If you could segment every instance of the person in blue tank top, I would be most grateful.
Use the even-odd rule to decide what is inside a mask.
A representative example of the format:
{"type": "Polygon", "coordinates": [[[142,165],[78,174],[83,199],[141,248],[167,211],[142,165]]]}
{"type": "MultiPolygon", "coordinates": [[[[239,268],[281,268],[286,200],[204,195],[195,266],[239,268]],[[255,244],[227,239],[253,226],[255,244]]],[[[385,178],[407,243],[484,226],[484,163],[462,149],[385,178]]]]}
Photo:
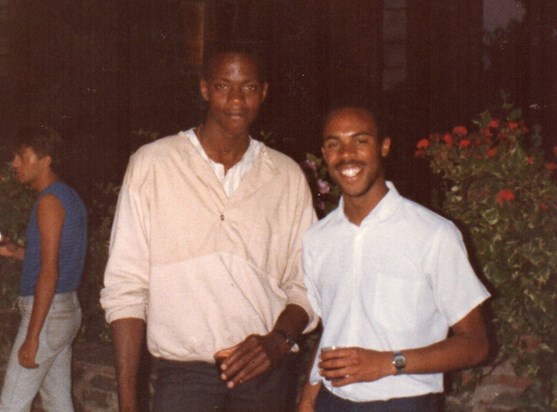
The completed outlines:
{"type": "Polygon", "coordinates": [[[76,191],[60,180],[59,169],[62,145],[62,139],[58,133],[46,127],[29,126],[20,130],[12,165],[20,182],[31,187],[38,195],[30,216],[26,233],[26,245],[22,246],[8,239],[0,247],[0,256],[23,259],[18,302],[21,318],[18,333],[12,349],[0,398],[0,412],[30,411],[35,395],[40,394],[42,406],[45,411],[65,412],[74,410],[71,393],[71,364],[72,344],[81,324],[81,311],[76,291],[81,282],[87,245],[87,215],[85,206],[76,191]]]}

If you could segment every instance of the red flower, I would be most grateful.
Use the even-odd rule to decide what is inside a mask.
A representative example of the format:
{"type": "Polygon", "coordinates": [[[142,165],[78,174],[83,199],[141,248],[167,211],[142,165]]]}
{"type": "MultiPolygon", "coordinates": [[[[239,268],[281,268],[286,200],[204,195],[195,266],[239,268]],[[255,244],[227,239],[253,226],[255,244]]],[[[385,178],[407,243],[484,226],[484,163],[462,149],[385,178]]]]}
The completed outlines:
{"type": "Polygon", "coordinates": [[[485,136],[487,141],[488,140],[493,136],[493,134],[490,129],[490,128],[487,127],[480,130],[485,136]]]}
{"type": "Polygon", "coordinates": [[[527,161],[528,165],[533,165],[535,163],[535,159],[531,156],[528,156],[527,161]]]}
{"type": "Polygon", "coordinates": [[[451,145],[452,147],[452,135],[448,133],[445,133],[442,139],[445,144],[450,147],[451,145]]]}
{"type": "Polygon", "coordinates": [[[515,199],[515,195],[511,189],[502,189],[496,196],[496,202],[500,205],[501,205],[505,202],[509,202],[515,199]]]}
{"type": "Polygon", "coordinates": [[[459,143],[459,147],[462,148],[467,148],[469,145],[470,147],[471,141],[468,139],[462,139],[459,143]]]}
{"type": "Polygon", "coordinates": [[[429,140],[425,138],[422,138],[417,144],[417,149],[423,150],[428,148],[430,144],[429,140]]]}
{"type": "Polygon", "coordinates": [[[517,122],[511,121],[508,124],[508,128],[512,130],[516,129],[520,126],[519,125],[517,122]]]}
{"type": "Polygon", "coordinates": [[[491,148],[487,150],[487,156],[488,158],[492,158],[496,156],[497,152],[497,148],[491,148]]]}
{"type": "Polygon", "coordinates": [[[550,171],[553,171],[557,169],[557,163],[552,162],[548,162],[547,164],[546,162],[546,169],[550,171]]]}
{"type": "Polygon", "coordinates": [[[453,128],[453,134],[461,136],[464,136],[468,134],[466,127],[462,126],[457,126],[453,128]]]}
{"type": "Polygon", "coordinates": [[[548,208],[547,204],[543,201],[542,200],[539,204],[539,209],[542,211],[547,211],[548,209],[548,208]]]}
{"type": "Polygon", "coordinates": [[[491,119],[489,122],[487,127],[490,128],[499,128],[500,124],[500,123],[499,119],[491,119]]]}

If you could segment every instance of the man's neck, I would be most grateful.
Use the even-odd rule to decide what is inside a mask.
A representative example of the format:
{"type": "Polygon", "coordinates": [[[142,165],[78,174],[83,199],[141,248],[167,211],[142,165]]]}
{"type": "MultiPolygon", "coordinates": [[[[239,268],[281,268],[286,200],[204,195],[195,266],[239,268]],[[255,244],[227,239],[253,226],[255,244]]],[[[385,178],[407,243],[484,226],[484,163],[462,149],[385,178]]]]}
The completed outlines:
{"type": "Polygon", "coordinates": [[[242,159],[250,144],[250,138],[247,131],[240,134],[224,134],[219,128],[214,127],[210,124],[204,123],[195,129],[196,134],[200,143],[208,157],[212,160],[223,165],[227,171],[242,159]]]}
{"type": "Polygon", "coordinates": [[[349,221],[358,226],[359,226],[364,219],[370,214],[388,192],[389,190],[384,182],[377,182],[366,195],[357,197],[343,196],[344,212],[349,221]]]}
{"type": "Polygon", "coordinates": [[[50,171],[48,171],[48,172],[38,177],[36,181],[34,181],[31,185],[32,189],[39,193],[55,182],[59,180],[59,178],[54,172],[50,171]]]}

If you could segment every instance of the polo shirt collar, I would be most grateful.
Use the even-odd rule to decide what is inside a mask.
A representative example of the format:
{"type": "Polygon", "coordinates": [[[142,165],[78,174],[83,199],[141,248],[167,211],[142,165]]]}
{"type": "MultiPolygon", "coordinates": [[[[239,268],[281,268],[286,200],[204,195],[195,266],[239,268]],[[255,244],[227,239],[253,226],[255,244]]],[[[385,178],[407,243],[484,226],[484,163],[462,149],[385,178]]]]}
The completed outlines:
{"type": "MultiPolygon", "coordinates": [[[[402,198],[391,181],[386,181],[386,184],[389,190],[386,194],[369,214],[365,217],[360,225],[376,220],[380,221],[388,218],[397,208],[402,198]]],[[[344,212],[344,202],[341,196],[339,203],[339,205],[336,211],[338,218],[350,223],[344,212]]]]}

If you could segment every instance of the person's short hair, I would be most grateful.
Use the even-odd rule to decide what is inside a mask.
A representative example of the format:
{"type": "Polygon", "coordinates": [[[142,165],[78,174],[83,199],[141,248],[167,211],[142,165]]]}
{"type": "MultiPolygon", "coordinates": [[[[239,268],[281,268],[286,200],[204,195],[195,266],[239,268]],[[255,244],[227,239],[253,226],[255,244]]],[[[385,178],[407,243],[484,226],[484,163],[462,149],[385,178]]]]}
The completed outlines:
{"type": "Polygon", "coordinates": [[[51,156],[51,169],[55,172],[60,172],[60,166],[63,156],[63,140],[59,133],[53,129],[42,125],[28,125],[19,129],[14,143],[16,148],[27,147],[31,147],[39,157],[51,156]]]}
{"type": "Polygon", "coordinates": [[[257,66],[259,75],[259,80],[262,82],[268,82],[266,60],[263,54],[261,45],[259,42],[249,41],[223,41],[221,42],[216,42],[210,45],[204,50],[203,61],[201,69],[201,78],[207,80],[210,73],[211,67],[216,58],[224,54],[239,54],[247,56],[254,60],[257,66]]]}
{"type": "Polygon", "coordinates": [[[330,107],[325,113],[320,122],[322,131],[327,120],[331,114],[337,111],[344,109],[351,109],[362,110],[367,112],[371,114],[375,120],[377,135],[378,140],[381,141],[388,136],[383,119],[383,115],[381,111],[373,109],[367,106],[359,104],[338,104],[330,107]]]}

